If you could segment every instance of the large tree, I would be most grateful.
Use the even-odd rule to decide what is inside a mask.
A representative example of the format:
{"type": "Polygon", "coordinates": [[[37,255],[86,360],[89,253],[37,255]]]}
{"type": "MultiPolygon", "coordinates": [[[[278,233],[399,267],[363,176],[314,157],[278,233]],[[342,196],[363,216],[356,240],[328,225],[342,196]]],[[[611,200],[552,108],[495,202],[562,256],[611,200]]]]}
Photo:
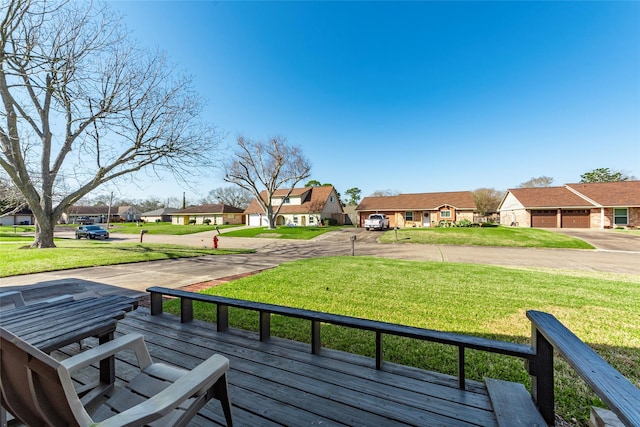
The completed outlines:
{"type": "Polygon", "coordinates": [[[252,192],[267,218],[271,229],[275,228],[275,220],[281,209],[283,203],[274,204],[273,196],[278,189],[288,189],[282,200],[288,197],[297,184],[310,176],[310,164],[299,147],[289,144],[285,138],[275,136],[267,141],[255,141],[240,135],[237,139],[237,149],[226,162],[224,180],[252,192]],[[265,191],[265,198],[261,197],[261,191],[265,191]]]}
{"type": "Polygon", "coordinates": [[[608,168],[598,168],[591,171],[585,173],[581,175],[581,183],[592,183],[611,182],[626,181],[631,178],[622,172],[618,171],[613,171],[608,168]]]}
{"type": "Polygon", "coordinates": [[[212,152],[215,133],[197,121],[203,104],[193,92],[190,78],[173,75],[163,53],[141,50],[128,39],[119,19],[105,6],[87,2],[59,2],[19,0],[0,0],[0,102],[0,164],[23,194],[36,219],[35,247],[54,247],[53,228],[65,209],[100,185],[143,169],[156,173],[169,170],[179,177],[197,165],[207,165],[206,153],[212,152]]]}
{"type": "Polygon", "coordinates": [[[525,182],[521,183],[518,187],[523,188],[531,188],[550,187],[554,180],[552,177],[544,176],[535,177],[525,182]]]}
{"type": "Polygon", "coordinates": [[[354,206],[358,204],[361,198],[361,189],[357,188],[358,187],[354,187],[346,190],[345,193],[349,198],[345,204],[350,205],[354,206]]]}
{"type": "Polygon", "coordinates": [[[478,211],[479,215],[484,216],[491,213],[497,212],[499,204],[503,197],[504,193],[493,188],[479,188],[471,192],[478,211]]]}
{"type": "Polygon", "coordinates": [[[244,209],[249,206],[249,205],[253,199],[253,194],[246,189],[236,186],[227,186],[225,187],[219,187],[211,190],[206,198],[202,200],[203,204],[212,203],[219,203],[244,209]]]}

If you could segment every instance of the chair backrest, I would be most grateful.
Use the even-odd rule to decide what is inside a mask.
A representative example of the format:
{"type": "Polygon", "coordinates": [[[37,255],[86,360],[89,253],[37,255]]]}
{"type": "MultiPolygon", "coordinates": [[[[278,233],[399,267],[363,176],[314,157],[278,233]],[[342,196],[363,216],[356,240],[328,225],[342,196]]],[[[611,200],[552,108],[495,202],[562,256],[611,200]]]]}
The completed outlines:
{"type": "Polygon", "coordinates": [[[4,328],[0,328],[0,398],[2,406],[20,420],[27,425],[74,426],[89,425],[92,421],[84,409],[75,391],[68,371],[56,360],[27,343],[4,328]]]}

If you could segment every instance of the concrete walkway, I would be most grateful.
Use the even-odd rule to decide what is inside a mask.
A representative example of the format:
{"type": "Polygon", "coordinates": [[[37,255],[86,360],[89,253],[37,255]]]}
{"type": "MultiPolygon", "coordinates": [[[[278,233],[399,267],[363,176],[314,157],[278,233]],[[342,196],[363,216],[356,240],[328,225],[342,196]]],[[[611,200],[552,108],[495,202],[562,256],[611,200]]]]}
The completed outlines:
{"type": "MultiPolygon", "coordinates": [[[[483,264],[514,267],[556,269],[600,273],[615,273],[640,276],[640,243],[637,250],[588,250],[513,248],[437,245],[397,244],[380,244],[375,241],[380,233],[361,229],[344,229],[324,234],[311,241],[227,237],[223,233],[219,237],[219,247],[256,249],[256,253],[250,254],[199,257],[77,269],[10,277],[0,279],[0,289],[34,289],[49,290],[51,295],[68,293],[93,294],[124,293],[139,295],[151,286],[176,288],[198,283],[272,268],[284,262],[307,258],[346,255],[352,255],[351,236],[356,235],[356,240],[353,248],[356,256],[371,256],[410,260],[483,264]]],[[[211,247],[215,231],[182,236],[144,235],[144,242],[170,243],[211,247]]],[[[139,236],[114,235],[113,241],[139,241],[139,236]]],[[[631,240],[631,249],[635,247],[639,240],[631,240]]]]}

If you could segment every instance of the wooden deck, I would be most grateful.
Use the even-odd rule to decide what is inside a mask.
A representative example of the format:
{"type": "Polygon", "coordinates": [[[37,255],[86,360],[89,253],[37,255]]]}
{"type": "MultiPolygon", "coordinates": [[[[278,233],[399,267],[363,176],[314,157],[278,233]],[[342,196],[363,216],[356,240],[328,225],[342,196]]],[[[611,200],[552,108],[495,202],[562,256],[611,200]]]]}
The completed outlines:
{"type": "MultiPolygon", "coordinates": [[[[458,389],[458,378],[385,362],[383,370],[376,370],[373,359],[323,348],[318,356],[310,353],[310,345],[272,337],[268,342],[261,342],[256,333],[233,329],[222,333],[215,330],[215,325],[199,321],[181,324],[178,317],[166,314],[152,317],[147,309],[140,308],[118,323],[117,334],[140,333],[144,335],[154,359],[190,369],[215,352],[221,354],[231,360],[228,376],[235,425],[257,426],[292,425],[351,426],[496,426],[497,422],[485,384],[467,380],[467,390],[458,389]]],[[[193,425],[225,425],[219,402],[212,400],[193,421],[193,425]]],[[[116,362],[117,382],[121,384],[133,375],[133,355],[124,354],[116,362]]],[[[61,352],[72,353],[78,351],[77,343],[64,348],[61,352]]],[[[81,384],[90,372],[84,372],[75,377],[81,384]]]]}

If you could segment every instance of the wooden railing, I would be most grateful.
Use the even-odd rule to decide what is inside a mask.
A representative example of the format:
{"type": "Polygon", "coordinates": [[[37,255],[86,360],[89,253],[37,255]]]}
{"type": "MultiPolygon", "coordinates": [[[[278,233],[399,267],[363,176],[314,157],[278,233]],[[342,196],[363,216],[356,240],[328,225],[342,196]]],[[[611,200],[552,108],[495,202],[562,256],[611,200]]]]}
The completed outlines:
{"type": "Polygon", "coordinates": [[[532,387],[532,394],[541,413],[548,423],[553,414],[554,397],[553,388],[554,377],[553,362],[554,350],[559,353],[618,417],[626,426],[640,426],[640,390],[576,336],[552,315],[547,313],[536,311],[528,311],[527,316],[532,323],[532,345],[536,354],[535,361],[529,364],[529,370],[533,380],[532,387]]]}
{"type": "Polygon", "coordinates": [[[555,420],[554,405],[554,374],[553,361],[554,349],[559,352],[619,418],[630,426],[640,426],[640,391],[550,314],[533,311],[526,312],[532,323],[532,346],[478,337],[407,326],[340,315],[210,295],[159,287],[152,287],[146,290],[151,294],[151,315],[160,315],[163,311],[163,296],[179,298],[181,323],[193,321],[193,300],[215,304],[217,311],[217,330],[221,332],[229,329],[228,312],[229,306],[259,312],[259,336],[261,341],[267,341],[271,335],[271,314],[310,320],[311,350],[312,354],[319,354],[321,347],[321,323],[325,323],[375,332],[375,369],[381,369],[383,364],[383,335],[391,335],[450,345],[458,348],[458,387],[465,390],[465,348],[512,356],[524,359],[532,379],[532,395],[540,412],[548,425],[554,425],[555,420]]]}

